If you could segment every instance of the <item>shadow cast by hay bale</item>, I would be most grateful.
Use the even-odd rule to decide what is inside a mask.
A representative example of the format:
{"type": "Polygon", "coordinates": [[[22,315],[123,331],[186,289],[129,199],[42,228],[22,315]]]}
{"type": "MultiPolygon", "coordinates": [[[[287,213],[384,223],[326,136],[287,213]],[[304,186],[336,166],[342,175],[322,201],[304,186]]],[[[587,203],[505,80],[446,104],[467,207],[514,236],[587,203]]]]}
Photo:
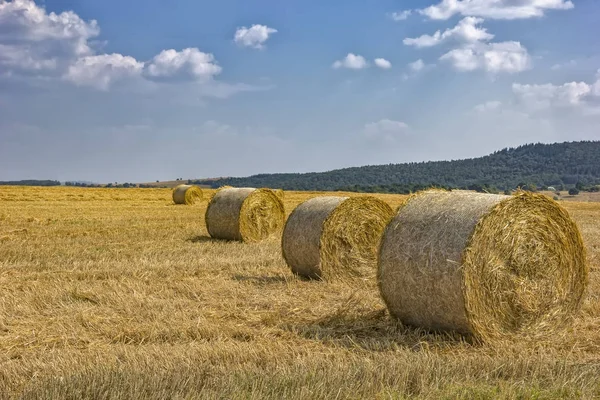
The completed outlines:
{"type": "Polygon", "coordinates": [[[286,283],[290,280],[283,276],[255,276],[236,274],[232,276],[233,280],[240,282],[248,282],[253,283],[258,285],[273,284],[279,284],[286,283]]]}
{"type": "Polygon", "coordinates": [[[233,242],[232,240],[220,239],[213,238],[209,236],[203,235],[198,235],[200,236],[196,236],[186,239],[186,241],[193,243],[224,243],[233,242]]]}
{"type": "Polygon", "coordinates": [[[414,352],[436,348],[445,349],[474,344],[469,337],[454,333],[429,331],[404,325],[396,319],[390,316],[384,307],[368,310],[364,309],[359,311],[346,307],[340,307],[335,313],[304,323],[285,326],[284,328],[304,338],[348,348],[359,348],[370,351],[392,351],[400,349],[409,350],[414,352]]]}

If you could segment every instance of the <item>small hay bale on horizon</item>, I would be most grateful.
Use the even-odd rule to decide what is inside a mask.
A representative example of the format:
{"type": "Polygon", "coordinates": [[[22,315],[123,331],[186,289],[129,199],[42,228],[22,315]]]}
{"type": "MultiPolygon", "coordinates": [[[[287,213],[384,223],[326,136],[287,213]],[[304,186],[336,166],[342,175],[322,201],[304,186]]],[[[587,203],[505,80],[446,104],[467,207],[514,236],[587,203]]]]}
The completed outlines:
{"type": "Polygon", "coordinates": [[[270,189],[243,188],[221,187],[213,196],[208,205],[205,216],[206,227],[210,236],[217,239],[234,240],[246,242],[259,242],[280,233],[284,223],[285,213],[283,202],[276,192],[270,189]]]}
{"type": "Polygon", "coordinates": [[[376,280],[376,257],[380,239],[385,227],[394,214],[391,207],[386,203],[374,197],[368,196],[349,197],[321,196],[306,201],[296,207],[287,220],[282,238],[282,250],[283,256],[293,273],[310,279],[342,280],[358,278],[376,280]]]}
{"type": "Polygon", "coordinates": [[[203,200],[203,193],[200,187],[194,185],[190,185],[182,184],[174,188],[172,194],[173,202],[178,205],[192,205],[199,201],[203,200]]]}
{"type": "Polygon", "coordinates": [[[396,215],[386,228],[381,243],[378,262],[378,283],[381,294],[391,314],[407,325],[438,331],[455,331],[481,342],[519,338],[539,339],[546,338],[567,326],[575,312],[580,308],[588,280],[588,269],[582,237],[576,224],[559,204],[545,196],[521,191],[511,196],[483,194],[473,192],[429,190],[410,196],[400,207],[396,215]]]}

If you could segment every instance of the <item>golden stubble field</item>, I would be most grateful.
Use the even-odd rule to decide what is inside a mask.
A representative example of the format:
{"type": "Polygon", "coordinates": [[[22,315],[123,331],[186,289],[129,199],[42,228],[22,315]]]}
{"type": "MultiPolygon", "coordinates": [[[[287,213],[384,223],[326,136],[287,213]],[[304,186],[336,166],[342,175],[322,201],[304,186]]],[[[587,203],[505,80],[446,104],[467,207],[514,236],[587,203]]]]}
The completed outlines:
{"type": "MultiPolygon", "coordinates": [[[[0,398],[186,399],[191,398],[352,399],[367,398],[600,398],[600,202],[562,202],[578,224],[585,238],[591,270],[589,293],[571,331],[544,343],[471,344],[454,335],[434,334],[406,328],[388,316],[374,283],[360,288],[342,284],[300,280],[291,274],[281,256],[279,239],[254,245],[210,240],[204,225],[205,203],[195,206],[172,206],[170,189],[103,189],[0,187],[0,398]]],[[[288,215],[297,204],[320,193],[287,192],[285,203],[288,215]]],[[[377,195],[396,207],[403,196],[377,195]]]]}

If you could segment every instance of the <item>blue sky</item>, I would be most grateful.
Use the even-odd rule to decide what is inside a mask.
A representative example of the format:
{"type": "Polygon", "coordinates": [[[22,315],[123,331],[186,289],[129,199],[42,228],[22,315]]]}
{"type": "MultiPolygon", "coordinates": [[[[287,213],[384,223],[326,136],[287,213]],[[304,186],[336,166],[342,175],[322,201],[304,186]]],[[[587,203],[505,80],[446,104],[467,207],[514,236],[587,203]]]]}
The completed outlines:
{"type": "Polygon", "coordinates": [[[175,5],[162,1],[62,1],[0,0],[0,180],[43,179],[135,182],[225,176],[243,176],[264,172],[308,172],[351,166],[474,157],[524,143],[600,139],[600,27],[600,2],[589,0],[563,0],[305,1],[177,1],[175,5]]]}

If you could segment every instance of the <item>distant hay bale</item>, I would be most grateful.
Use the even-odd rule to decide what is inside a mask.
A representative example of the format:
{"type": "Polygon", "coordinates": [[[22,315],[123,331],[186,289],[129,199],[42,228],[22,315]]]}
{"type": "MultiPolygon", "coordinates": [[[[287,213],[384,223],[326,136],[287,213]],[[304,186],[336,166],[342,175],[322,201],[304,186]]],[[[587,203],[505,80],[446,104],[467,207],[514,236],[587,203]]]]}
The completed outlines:
{"type": "Polygon", "coordinates": [[[393,215],[393,211],[387,203],[370,196],[346,197],[323,196],[311,199],[301,204],[292,212],[285,226],[282,241],[282,250],[284,258],[294,273],[309,278],[337,279],[341,280],[349,278],[376,278],[376,255],[383,230],[393,215]]]}
{"type": "Polygon", "coordinates": [[[174,188],[172,194],[173,200],[175,204],[179,204],[192,205],[198,201],[202,200],[203,196],[202,190],[198,186],[190,185],[186,185],[182,184],[174,188]]]}
{"type": "Polygon", "coordinates": [[[459,191],[447,192],[435,190],[422,192],[412,196],[400,207],[398,213],[386,228],[381,244],[378,263],[378,282],[382,296],[391,314],[406,324],[433,330],[448,330],[460,332],[481,341],[521,337],[542,338],[550,335],[566,325],[575,311],[579,309],[587,283],[588,270],[582,238],[576,224],[556,202],[542,195],[520,192],[512,196],[494,195],[459,191]]]}
{"type": "Polygon", "coordinates": [[[212,238],[250,242],[258,242],[276,234],[281,231],[284,221],[285,215],[283,203],[274,191],[269,189],[241,188],[224,187],[218,190],[212,198],[207,208],[205,218],[207,230],[212,238]]]}

